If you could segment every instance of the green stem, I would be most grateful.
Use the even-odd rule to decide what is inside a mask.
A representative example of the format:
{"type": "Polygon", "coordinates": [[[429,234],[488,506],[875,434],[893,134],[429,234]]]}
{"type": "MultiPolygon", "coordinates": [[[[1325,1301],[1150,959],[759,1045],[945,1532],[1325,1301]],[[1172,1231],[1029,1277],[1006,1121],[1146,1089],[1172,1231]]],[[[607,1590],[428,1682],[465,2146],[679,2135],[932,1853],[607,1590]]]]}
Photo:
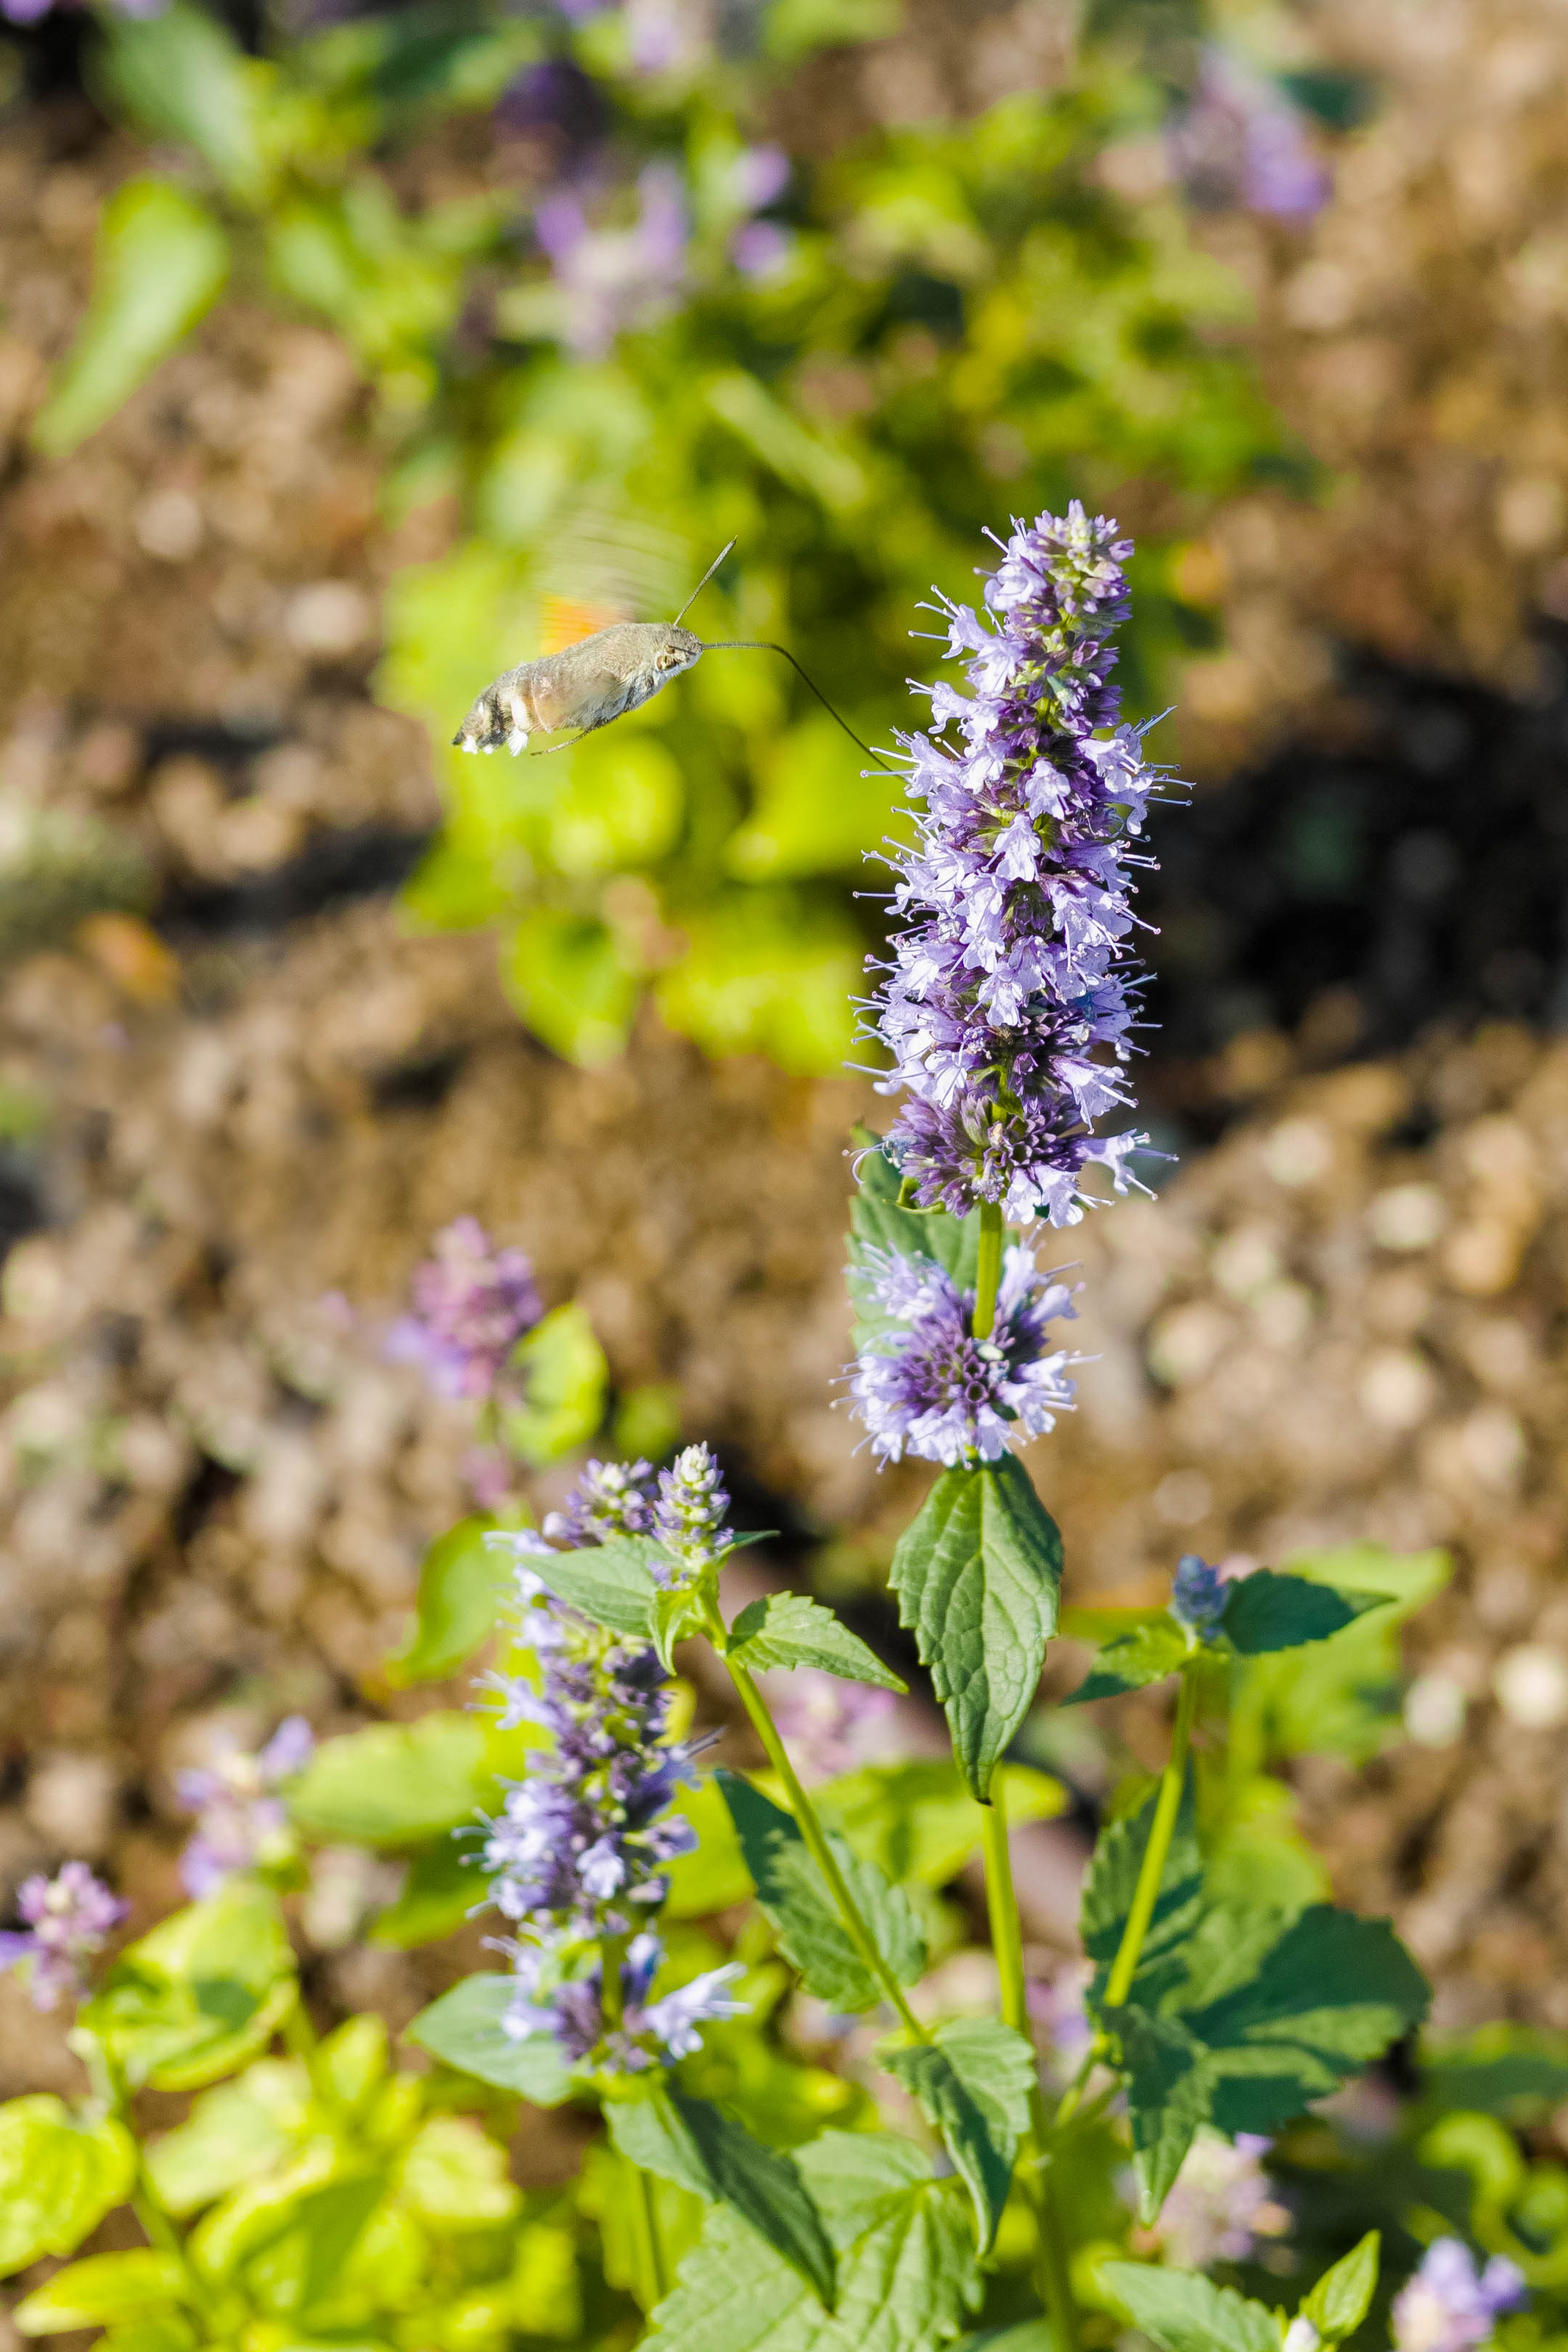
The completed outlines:
{"type": "Polygon", "coordinates": [[[207,2327],[207,2341],[216,2340],[220,2313],[218,2299],[193,2263],[174,2220],[163,2204],[146,2161],[145,2152],[128,2113],[129,2095],[122,2069],[100,2042],[104,2074],[112,2095],[113,2113],[132,2138],[135,2148],[135,2171],[130,2204],[152,2247],[164,2254],[177,2266],[184,2282],[185,2299],[207,2327]]]}
{"type": "Polygon", "coordinates": [[[980,1205],[980,1227],[976,1277],[976,1297],[972,1324],[973,1337],[983,1341],[990,1339],[994,1320],[1001,1274],[1004,1234],[1003,1211],[999,1205],[984,1202],[980,1205]]]}
{"type": "MultiPolygon", "coordinates": [[[[988,1915],[1000,1985],[1000,2003],[1004,2021],[1029,2041],[1030,2032],[1020,1917],[1012,1872],[1003,1788],[998,1780],[983,1811],[983,1837],[988,1915]]],[[[1075,2352],[1077,2332],[1065,2243],[1050,2177],[1039,2160],[1047,2144],[1047,2126],[1037,2072],[1031,2093],[1031,2130],[1021,2154],[1021,2171],[1036,2216],[1037,2241],[1036,2284],[1053,2326],[1058,2352],[1075,2352]]]]}
{"type": "Polygon", "coordinates": [[[1104,1999],[1106,2009],[1119,2008],[1126,2001],[1155,1908],[1182,1798],[1197,1695],[1197,1677],[1191,1660],[1184,1666],[1169,1759],[1160,1781],[1153,1819],[1123,1934],[1107,1984],[1104,1999]]]}
{"type": "Polygon", "coordinates": [[[636,2244],[638,2269],[645,2283],[644,2308],[650,2313],[668,2293],[653,2182],[646,2171],[633,2165],[632,2234],[636,2244]]]}
{"type": "Polygon", "coordinates": [[[810,1800],[797,1776],[766,1705],[749,1671],[740,1659],[727,1654],[728,1633],[715,1601],[708,1598],[703,1603],[706,1626],[770,1761],[783,1781],[791,1811],[805,1844],[823,1876],[858,1953],[910,2036],[925,2043],[933,2038],[915,2015],[856,1904],[810,1800]]]}

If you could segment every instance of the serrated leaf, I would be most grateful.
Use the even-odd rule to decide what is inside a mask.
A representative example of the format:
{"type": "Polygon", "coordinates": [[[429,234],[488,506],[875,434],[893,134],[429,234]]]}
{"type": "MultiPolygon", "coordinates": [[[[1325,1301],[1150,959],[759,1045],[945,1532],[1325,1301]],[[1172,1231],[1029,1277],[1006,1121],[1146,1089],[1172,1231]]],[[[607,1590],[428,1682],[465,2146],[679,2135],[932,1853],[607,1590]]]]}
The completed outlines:
{"type": "MultiPolygon", "coordinates": [[[[984,1815],[951,1758],[931,1758],[862,1767],[821,1784],[812,1794],[821,1819],[842,1833],[860,1857],[873,1863],[896,1885],[914,1881],[938,1887],[949,1882],[983,1840],[984,1815]]],[[[1048,1817],[1066,1810],[1069,1801],[1060,1782],[1029,1767],[1009,1764],[1001,1768],[992,1792],[1003,1800],[1010,1825],[1048,1817]]]]}
{"type": "Polygon", "coordinates": [[[932,2043],[885,2046],[879,2053],[886,2068],[915,2095],[928,2121],[940,2133],[955,2168],[971,2193],[981,2251],[990,2247],[1009,2193],[1017,2147],[1028,2126],[1037,2062],[1027,2042],[1016,2031],[995,2020],[959,2019],[938,2027],[932,2043]]]}
{"type": "Polygon", "coordinates": [[[415,1682],[444,1679],[467,1661],[490,1635],[512,1575],[511,1562],[484,1540],[495,1523],[487,1517],[470,1517],[460,1522],[428,1548],[421,1565],[416,1613],[404,1643],[385,1660],[388,1680],[400,1688],[415,1682]]]}
{"type": "Polygon", "coordinates": [[[1241,1655],[1253,1656],[1292,1649],[1328,1639],[1372,1610],[1387,1606],[1387,1596],[1373,1592],[1347,1591],[1290,1574],[1259,1570],[1231,1582],[1220,1623],[1226,1635],[1241,1655]]]}
{"type": "MultiPolygon", "coordinates": [[[[1086,1952],[1097,1966],[1089,2000],[1099,2001],[1122,1938],[1154,1817],[1158,1792],[1152,1790],[1139,1811],[1106,1825],[1098,1838],[1084,1883],[1079,1927],[1086,1952]]],[[[1196,1836],[1190,1772],[1166,1857],[1160,1889],[1133,1981],[1132,1992],[1151,2007],[1157,1993],[1147,1988],[1157,1971],[1161,1986],[1169,1980],[1171,1958],[1195,1928],[1202,1908],[1204,1864],[1196,1836]]]]}
{"type": "Polygon", "coordinates": [[[614,2145],[633,2163],[712,2202],[728,2203],[806,2283],[829,2311],[835,2300],[835,2260],[821,2218],[793,2158],[759,2142],[741,2123],[708,2101],[689,2098],[658,2084],[645,2099],[608,2103],[605,2114],[614,2145]]]}
{"type": "Polygon", "coordinates": [[[547,2033],[517,2040],[505,2032],[500,2022],[513,1995],[510,1979],[494,1971],[468,1976],[420,2012],[405,2031],[405,2036],[454,2069],[522,2096],[537,2106],[561,2105],[574,2087],[574,2074],[555,2042],[547,2033]]]}
{"type": "Polygon", "coordinates": [[[188,2285],[181,2265],[173,2256],[147,2248],[89,2256],[68,2265],[26,2298],[11,2315],[22,2334],[36,2336],[110,2325],[183,2300],[188,2285]]]}
{"type": "Polygon", "coordinates": [[[508,1448],[531,1468],[542,1469],[592,1439],[603,1422],[608,1388],[608,1366],[586,1309],[574,1301],[550,1311],[516,1346],[510,1360],[510,1370],[523,1380],[523,1401],[519,1406],[502,1402],[499,1415],[508,1448]]]}
{"type": "Polygon", "coordinates": [[[1104,1643],[1087,1679],[1064,1701],[1064,1705],[1078,1705],[1145,1687],[1179,1669],[1189,1653],[1189,1643],[1182,1628],[1166,1614],[1134,1627],[1104,1643]]]}
{"type": "Polygon", "coordinates": [[[297,1998],[294,1958],[275,1894],[253,1879],[237,1874],[205,1900],[187,1906],[117,1956],[95,1996],[80,2011],[80,2022],[99,2036],[132,2086],[174,2091],[202,2087],[264,2050],[297,1998]]]}
{"type": "Polygon", "coordinates": [[[534,1559],[529,1563],[552,1592],[594,1622],[626,1635],[649,1639],[653,1632],[655,1609],[661,1587],[654,1569],[668,1572],[669,1556],[663,1546],[648,1538],[626,1538],[580,1550],[534,1559]]]}
{"type": "MultiPolygon", "coordinates": [[[[836,2011],[853,2013],[870,2009],[883,1998],[880,1988],[858,1952],[793,1818],[739,1775],[721,1769],[716,1776],[731,1811],[761,1907],[775,1929],[781,1948],[811,1991],[836,2011]]],[[[853,1898],[891,1973],[900,1984],[914,1983],[924,1971],[925,1942],[907,1896],[830,1831],[828,1842],[853,1898]]]]}
{"type": "Polygon", "coordinates": [[[1370,2306],[1378,2278],[1381,2241],[1380,2232],[1375,2229],[1368,2232],[1353,2249],[1324,2273],[1300,2305],[1300,2315],[1312,2324],[1326,2345],[1339,2344],[1359,2327],[1370,2306]]]}
{"type": "Polygon", "coordinates": [[[753,1601],[739,1612],[731,1629],[731,1649],[752,1673],[776,1668],[811,1667],[867,1685],[904,1692],[908,1687],[832,1612],[810,1598],[795,1593],[780,1593],[753,1601]]]}
{"type": "Polygon", "coordinates": [[[978,1210],[961,1221],[942,1212],[923,1212],[898,1206],[900,1176],[880,1150],[868,1150],[858,1164],[858,1191],[852,1202],[847,1288],[857,1318],[852,1340],[858,1353],[880,1336],[890,1321],[875,1300],[865,1253],[868,1247],[914,1259],[926,1258],[942,1266],[961,1292],[973,1286],[977,1276],[980,1217],[978,1210]]]}
{"type": "Polygon", "coordinates": [[[229,239],[220,224],[193,196],[163,179],[148,176],[126,180],[109,199],[100,215],[95,246],[93,286],[87,311],[29,431],[33,446],[47,457],[61,457],[89,436],[119,409],[211,306],[226,280],[230,260],[229,239]]]}
{"type": "Polygon", "coordinates": [[[895,1551],[890,1580],[899,1597],[901,1623],[914,1630],[921,1655],[947,1715],[956,1754],[973,1794],[984,1802],[996,1765],[1035,1697],[1048,1639],[1056,1626],[1062,1559],[1060,1536],[1016,1459],[1009,1455],[997,1462],[943,1473],[895,1551]]]}
{"type": "Polygon", "coordinates": [[[322,1742],[286,1793],[290,1820],[308,1835],[324,1841],[396,1848],[423,1844],[434,1836],[472,1821],[488,1790],[485,1725],[470,1714],[438,1709],[408,1724],[380,1724],[322,1742]]]}
{"type": "Polygon", "coordinates": [[[0,2275],[7,2275],[47,2255],[69,2255],[109,2211],[130,2196],[136,2168],[133,2142],[118,2122],[78,2118],[59,2097],[39,2093],[0,2104],[0,2275]]]}
{"type": "Polygon", "coordinates": [[[967,2215],[951,2183],[935,2181],[919,2151],[885,2135],[828,2133],[798,2153],[800,2168],[839,2253],[837,2312],[828,2315],[802,2279],[722,2205],[710,2210],[698,2244],[681,2263],[674,2290],[656,2310],[640,2352],[936,2352],[956,2334],[978,2284],[967,2215]]]}
{"type": "Polygon", "coordinates": [[[1268,2307],[1191,2273],[1139,2263],[1110,2262],[1100,2264],[1097,2276],[1117,2298],[1131,2323],[1166,2352],[1279,2352],[1281,2333],[1279,2321],[1268,2307]]]}

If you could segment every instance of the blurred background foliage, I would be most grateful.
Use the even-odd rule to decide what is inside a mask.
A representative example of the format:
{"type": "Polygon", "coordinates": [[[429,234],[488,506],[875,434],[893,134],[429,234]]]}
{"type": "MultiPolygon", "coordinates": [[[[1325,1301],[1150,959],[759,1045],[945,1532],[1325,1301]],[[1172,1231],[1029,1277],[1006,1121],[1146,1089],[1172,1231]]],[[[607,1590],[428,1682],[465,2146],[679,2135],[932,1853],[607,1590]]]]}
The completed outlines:
{"type": "Polygon", "coordinates": [[[1129,707],[1156,714],[1173,658],[1215,638],[1197,531],[1216,499],[1265,478],[1310,491],[1313,474],[1261,398],[1245,347],[1246,291],[1194,236],[1194,211],[1243,205],[1288,224],[1311,215],[1327,190],[1318,150],[1362,103],[1354,87],[1302,61],[1299,30],[1267,8],[1206,10],[1181,0],[1100,0],[1068,33],[1060,78],[963,121],[834,133],[801,75],[814,56],[892,29],[898,0],[631,0],[519,6],[435,0],[372,14],[225,15],[174,0],[154,16],[106,8],[88,36],[85,77],[102,104],[153,147],[101,215],[90,304],[32,429],[41,454],[63,455],[106,421],[226,288],[332,324],[368,380],[386,518],[445,499],[460,518],[447,551],[392,579],[378,696],[427,725],[446,795],[447,824],[406,896],[423,925],[497,928],[508,993],[545,1044],[586,1065],[617,1054],[647,991],[668,1025],[716,1054],[759,1049],[792,1071],[832,1069],[852,1047],[851,994],[877,924],[875,854],[901,787],[864,765],[775,656],[726,651],[640,712],[539,768],[445,748],[472,696],[501,669],[618,617],[668,618],[727,539],[738,545],[692,616],[704,635],[781,638],[868,741],[909,723],[910,620],[932,586],[965,594],[986,527],[1079,496],[1139,530],[1129,707]]]}

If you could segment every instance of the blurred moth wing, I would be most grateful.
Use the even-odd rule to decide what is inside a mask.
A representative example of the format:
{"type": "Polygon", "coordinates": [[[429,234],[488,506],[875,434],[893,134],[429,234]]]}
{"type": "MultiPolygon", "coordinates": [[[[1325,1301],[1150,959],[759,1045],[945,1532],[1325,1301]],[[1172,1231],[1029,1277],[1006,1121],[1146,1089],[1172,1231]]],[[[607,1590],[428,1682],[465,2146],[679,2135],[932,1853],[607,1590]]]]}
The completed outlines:
{"type": "Polygon", "coordinates": [[[561,651],[521,664],[497,679],[479,696],[452,742],[469,752],[522,751],[531,736],[569,729],[589,732],[640,706],[699,659],[704,646],[692,633],[673,624],[626,622],[605,626],[561,651]]]}

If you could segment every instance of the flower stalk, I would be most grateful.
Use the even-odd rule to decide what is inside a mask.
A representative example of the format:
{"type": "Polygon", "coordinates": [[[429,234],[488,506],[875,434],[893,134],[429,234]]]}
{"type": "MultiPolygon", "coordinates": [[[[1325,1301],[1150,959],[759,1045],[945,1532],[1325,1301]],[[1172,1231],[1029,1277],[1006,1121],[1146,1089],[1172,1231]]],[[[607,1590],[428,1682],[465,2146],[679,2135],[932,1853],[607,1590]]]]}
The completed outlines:
{"type": "Polygon", "coordinates": [[[1122,1937],[1106,1987],[1105,2004],[1109,2010],[1122,2006],[1130,1990],[1155,1908],[1184,1790],[1197,1694],[1197,1677],[1192,1657],[1183,1667],[1170,1754],[1160,1781],[1153,1820],[1122,1937]]]}

